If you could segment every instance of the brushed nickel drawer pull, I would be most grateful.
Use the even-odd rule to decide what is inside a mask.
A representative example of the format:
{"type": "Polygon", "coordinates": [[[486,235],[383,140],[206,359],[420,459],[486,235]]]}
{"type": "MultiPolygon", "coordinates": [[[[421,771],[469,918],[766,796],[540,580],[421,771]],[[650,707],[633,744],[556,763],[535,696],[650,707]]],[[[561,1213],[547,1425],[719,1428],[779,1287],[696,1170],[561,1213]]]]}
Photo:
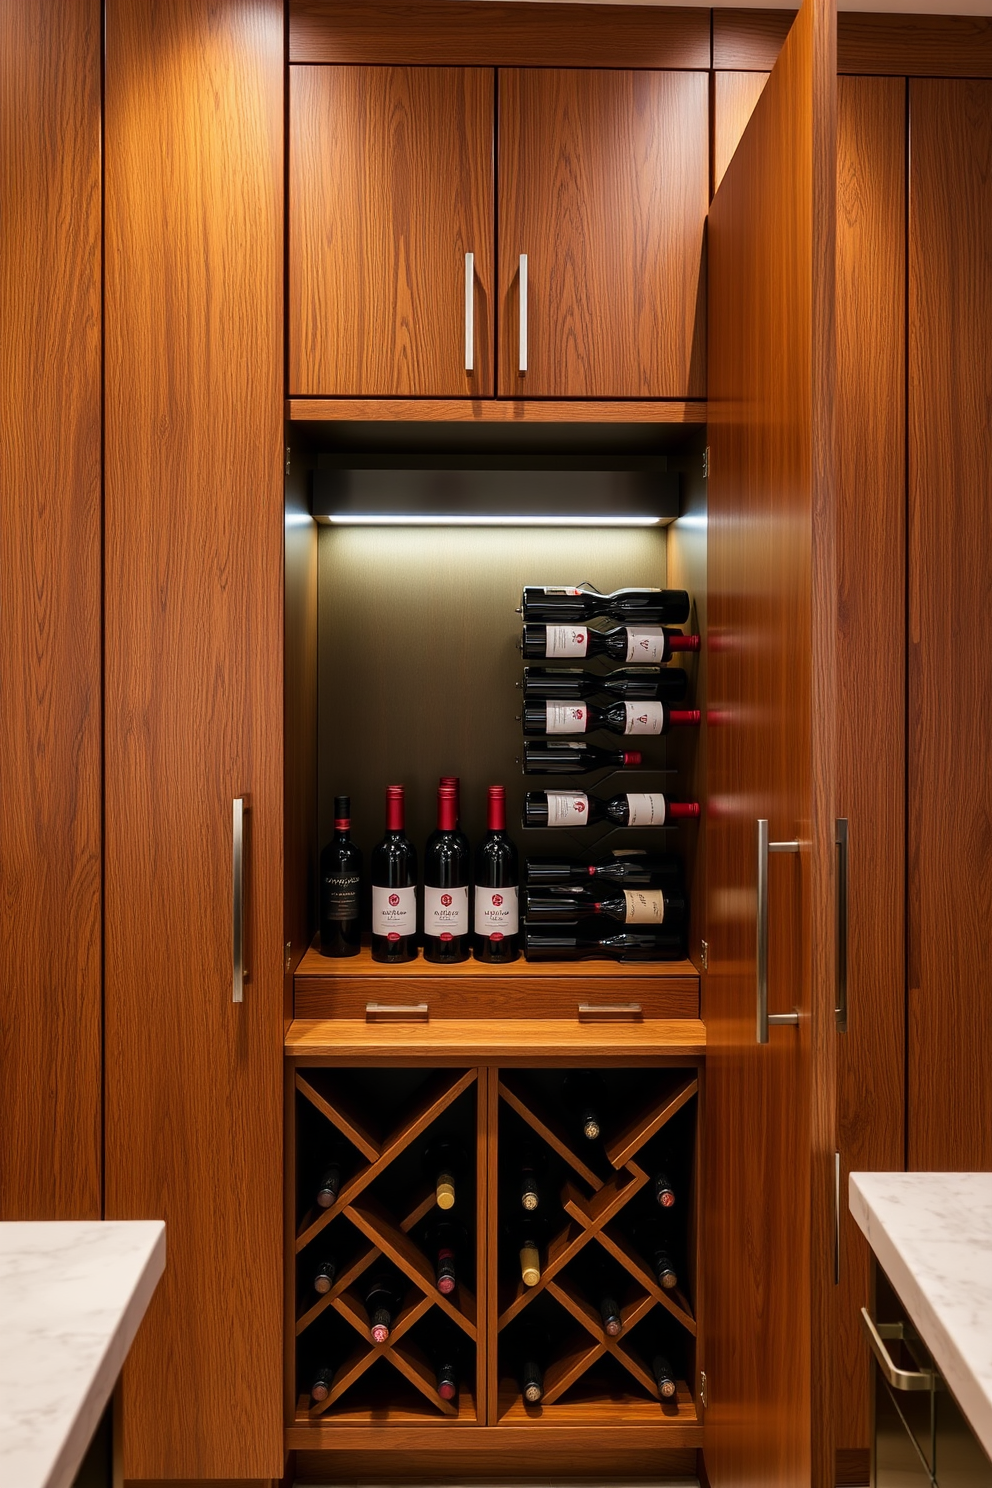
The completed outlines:
{"type": "Polygon", "coordinates": [[[519,254],[518,289],[519,315],[518,371],[522,374],[526,374],[528,366],[528,254],[519,254]]]}
{"type": "Polygon", "coordinates": [[[245,867],[245,818],[248,798],[242,796],[233,799],[232,903],[232,962],[233,966],[232,999],[233,1003],[243,1003],[244,985],[249,977],[245,964],[245,927],[244,923],[245,901],[244,871],[245,867]]]}
{"type": "Polygon", "coordinates": [[[475,281],[474,264],[474,252],[465,252],[465,371],[471,374],[474,370],[474,285],[475,281]]]}
{"type": "Polygon", "coordinates": [[[868,1343],[888,1384],[896,1390],[917,1392],[930,1391],[936,1384],[936,1372],[929,1370],[908,1371],[898,1368],[885,1346],[884,1340],[902,1341],[904,1334],[904,1323],[876,1324],[866,1309],[861,1307],[861,1318],[868,1343]]]}
{"type": "Polygon", "coordinates": [[[757,1044],[767,1046],[769,1039],[769,1025],[798,1025],[799,1013],[768,1014],[768,853],[800,853],[799,840],[769,842],[769,822],[761,818],[757,822],[756,928],[757,1044]]]}
{"type": "Polygon", "coordinates": [[[429,1021],[429,1005],[424,1003],[405,1005],[395,1005],[383,1004],[368,1002],[366,1006],[366,1021],[429,1021]]]}
{"type": "Polygon", "coordinates": [[[632,1003],[603,1004],[579,1003],[578,1008],[578,1015],[580,1019],[594,1020],[598,1019],[605,1020],[617,1019],[638,1020],[643,1017],[642,1005],[633,1001],[632,1003]]]}

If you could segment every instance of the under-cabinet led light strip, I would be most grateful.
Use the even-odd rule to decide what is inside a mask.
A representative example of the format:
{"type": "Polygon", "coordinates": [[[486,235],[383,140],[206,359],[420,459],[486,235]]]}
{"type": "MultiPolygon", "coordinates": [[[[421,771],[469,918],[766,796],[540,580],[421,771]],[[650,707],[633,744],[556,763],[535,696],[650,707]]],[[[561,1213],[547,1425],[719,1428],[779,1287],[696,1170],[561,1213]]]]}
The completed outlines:
{"type": "Polygon", "coordinates": [[[334,525],[399,526],[456,526],[571,527],[650,527],[660,525],[664,519],[652,516],[606,516],[555,515],[407,514],[348,514],[331,514],[325,520],[334,525]]]}

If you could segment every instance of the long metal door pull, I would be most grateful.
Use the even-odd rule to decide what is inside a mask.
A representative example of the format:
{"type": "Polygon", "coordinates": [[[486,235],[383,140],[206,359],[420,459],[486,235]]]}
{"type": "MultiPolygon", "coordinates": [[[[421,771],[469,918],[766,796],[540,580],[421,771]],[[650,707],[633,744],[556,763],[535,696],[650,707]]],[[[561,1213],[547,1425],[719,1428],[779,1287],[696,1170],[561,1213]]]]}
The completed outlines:
{"type": "Polygon", "coordinates": [[[528,257],[525,253],[519,255],[518,292],[519,306],[519,320],[518,369],[521,374],[526,374],[528,366],[528,257]]]}
{"type": "Polygon", "coordinates": [[[769,1042],[769,1025],[798,1025],[799,1013],[769,1014],[768,1009],[768,857],[770,853],[797,853],[801,850],[798,840],[769,842],[769,825],[767,819],[758,819],[757,827],[756,957],[757,1042],[760,1046],[769,1042]]]}
{"type": "Polygon", "coordinates": [[[233,807],[232,908],[232,949],[233,979],[232,1002],[243,1003],[244,984],[248,978],[245,960],[244,918],[245,904],[244,872],[245,866],[245,817],[247,809],[247,797],[234,797],[233,807]]]}
{"type": "Polygon", "coordinates": [[[474,370],[474,252],[465,252],[465,371],[471,374],[474,370]]]}

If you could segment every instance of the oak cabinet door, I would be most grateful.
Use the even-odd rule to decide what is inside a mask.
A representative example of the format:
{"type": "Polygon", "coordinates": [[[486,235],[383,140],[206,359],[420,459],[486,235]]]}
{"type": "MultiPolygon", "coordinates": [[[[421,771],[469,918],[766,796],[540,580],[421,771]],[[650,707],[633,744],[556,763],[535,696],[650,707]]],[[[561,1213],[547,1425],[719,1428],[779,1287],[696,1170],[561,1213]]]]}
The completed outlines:
{"type": "Polygon", "coordinates": [[[708,202],[708,74],[692,72],[543,69],[507,69],[499,72],[499,391],[502,396],[677,398],[705,396],[703,238],[708,202]]]}
{"type": "Polygon", "coordinates": [[[493,69],[447,67],[295,66],[290,69],[289,330],[291,394],[314,396],[475,396],[493,393],[494,127],[493,69]]]}

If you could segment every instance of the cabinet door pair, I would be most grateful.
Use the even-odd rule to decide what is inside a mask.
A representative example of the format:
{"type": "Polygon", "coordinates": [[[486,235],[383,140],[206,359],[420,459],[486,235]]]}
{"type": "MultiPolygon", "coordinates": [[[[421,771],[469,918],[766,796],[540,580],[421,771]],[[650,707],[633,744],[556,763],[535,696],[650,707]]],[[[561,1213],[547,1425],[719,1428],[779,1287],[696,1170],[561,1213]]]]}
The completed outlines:
{"type": "Polygon", "coordinates": [[[289,245],[290,281],[290,393],[307,396],[700,397],[704,394],[702,241],[708,201],[708,80],[705,72],[334,66],[296,66],[291,69],[289,245]]]}

